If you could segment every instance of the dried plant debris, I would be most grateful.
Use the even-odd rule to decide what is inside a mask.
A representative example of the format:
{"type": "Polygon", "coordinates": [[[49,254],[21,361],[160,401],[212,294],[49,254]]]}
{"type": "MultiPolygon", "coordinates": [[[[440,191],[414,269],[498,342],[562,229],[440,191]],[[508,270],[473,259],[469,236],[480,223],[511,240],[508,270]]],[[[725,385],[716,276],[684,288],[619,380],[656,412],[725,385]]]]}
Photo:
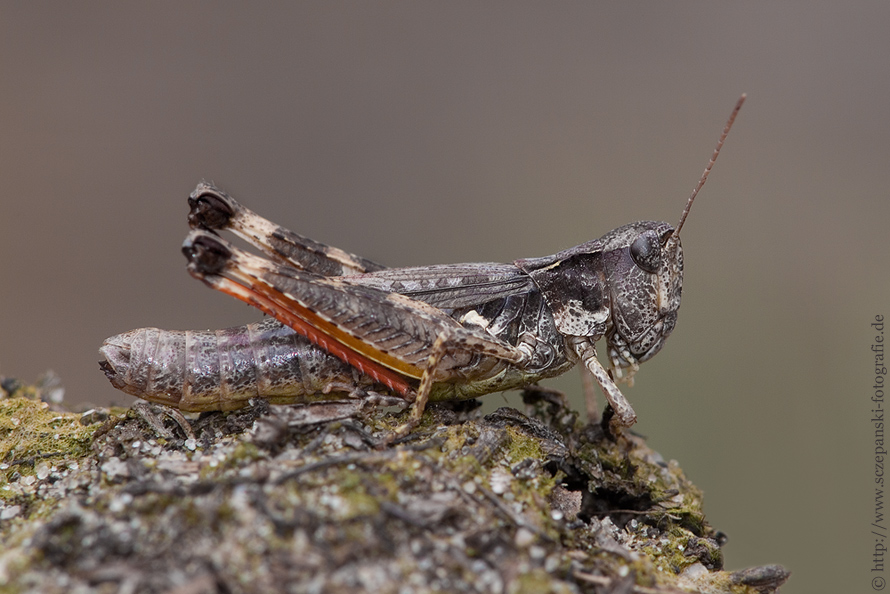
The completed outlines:
{"type": "Polygon", "coordinates": [[[633,434],[612,441],[598,427],[586,427],[556,402],[532,398],[526,414],[504,407],[484,417],[470,410],[431,406],[421,426],[399,444],[383,445],[404,414],[350,410],[348,402],[310,411],[257,403],[242,411],[185,416],[155,405],[135,406],[128,411],[95,409],[82,414],[58,413],[19,390],[0,404],[0,593],[123,592],[141,593],[344,592],[629,593],[728,592],[749,594],[775,592],[789,575],[781,566],[768,566],[731,573],[723,570],[722,535],[706,524],[699,493],[674,462],[666,462],[633,434]]]}

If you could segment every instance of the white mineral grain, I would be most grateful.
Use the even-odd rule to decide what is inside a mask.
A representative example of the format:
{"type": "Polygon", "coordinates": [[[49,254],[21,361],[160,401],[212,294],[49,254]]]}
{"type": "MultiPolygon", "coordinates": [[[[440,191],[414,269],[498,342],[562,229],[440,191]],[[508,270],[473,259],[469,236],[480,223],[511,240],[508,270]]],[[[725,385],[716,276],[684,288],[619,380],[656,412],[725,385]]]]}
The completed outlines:
{"type": "Polygon", "coordinates": [[[36,467],[35,471],[37,479],[42,480],[46,479],[51,473],[55,469],[46,462],[42,462],[36,467]]]}
{"type": "Polygon", "coordinates": [[[0,520],[8,520],[18,516],[21,511],[21,507],[18,505],[12,505],[14,506],[7,507],[0,511],[0,520]]]}

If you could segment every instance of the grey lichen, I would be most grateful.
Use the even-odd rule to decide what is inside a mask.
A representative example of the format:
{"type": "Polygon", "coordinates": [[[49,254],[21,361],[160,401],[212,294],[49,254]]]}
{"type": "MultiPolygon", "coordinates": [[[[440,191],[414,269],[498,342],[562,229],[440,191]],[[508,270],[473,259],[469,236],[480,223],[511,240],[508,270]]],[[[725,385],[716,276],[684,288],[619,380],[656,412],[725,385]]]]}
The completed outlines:
{"type": "Polygon", "coordinates": [[[393,413],[375,412],[360,418],[308,424],[291,422],[287,408],[262,404],[234,413],[204,413],[185,426],[161,409],[80,415],[50,411],[44,403],[18,395],[0,401],[0,592],[208,592],[490,592],[495,593],[582,592],[775,592],[788,573],[776,565],[733,573],[722,571],[721,536],[704,521],[700,492],[685,477],[676,463],[667,463],[633,433],[612,439],[559,406],[531,398],[526,415],[506,407],[485,416],[443,407],[429,409],[420,428],[400,443],[383,447],[383,439],[400,421],[393,413]],[[63,433],[48,438],[47,426],[63,433]],[[47,438],[58,447],[48,452],[47,438]]]}

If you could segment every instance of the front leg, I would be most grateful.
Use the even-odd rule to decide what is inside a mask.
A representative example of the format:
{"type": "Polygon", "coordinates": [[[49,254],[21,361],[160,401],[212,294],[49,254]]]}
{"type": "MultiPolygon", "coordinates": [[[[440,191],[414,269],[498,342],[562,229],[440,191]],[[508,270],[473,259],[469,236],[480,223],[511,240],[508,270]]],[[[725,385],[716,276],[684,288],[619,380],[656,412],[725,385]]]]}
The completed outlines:
{"type": "Polygon", "coordinates": [[[629,427],[636,422],[636,415],[630,404],[618,388],[606,370],[598,360],[594,342],[587,337],[569,337],[568,342],[570,347],[585,367],[593,376],[599,384],[615,413],[612,423],[615,429],[622,427],[629,427]]]}

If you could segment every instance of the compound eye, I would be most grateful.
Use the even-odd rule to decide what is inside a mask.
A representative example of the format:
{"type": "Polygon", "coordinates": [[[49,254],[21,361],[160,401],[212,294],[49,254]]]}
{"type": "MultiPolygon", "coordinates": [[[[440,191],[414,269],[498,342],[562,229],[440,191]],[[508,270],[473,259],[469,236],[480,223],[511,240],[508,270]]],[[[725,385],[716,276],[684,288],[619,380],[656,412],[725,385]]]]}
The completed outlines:
{"type": "Polygon", "coordinates": [[[652,230],[647,230],[639,235],[633,242],[630,247],[630,253],[635,263],[643,270],[650,273],[656,273],[660,266],[662,258],[661,249],[661,245],[657,234],[652,230]]]}

